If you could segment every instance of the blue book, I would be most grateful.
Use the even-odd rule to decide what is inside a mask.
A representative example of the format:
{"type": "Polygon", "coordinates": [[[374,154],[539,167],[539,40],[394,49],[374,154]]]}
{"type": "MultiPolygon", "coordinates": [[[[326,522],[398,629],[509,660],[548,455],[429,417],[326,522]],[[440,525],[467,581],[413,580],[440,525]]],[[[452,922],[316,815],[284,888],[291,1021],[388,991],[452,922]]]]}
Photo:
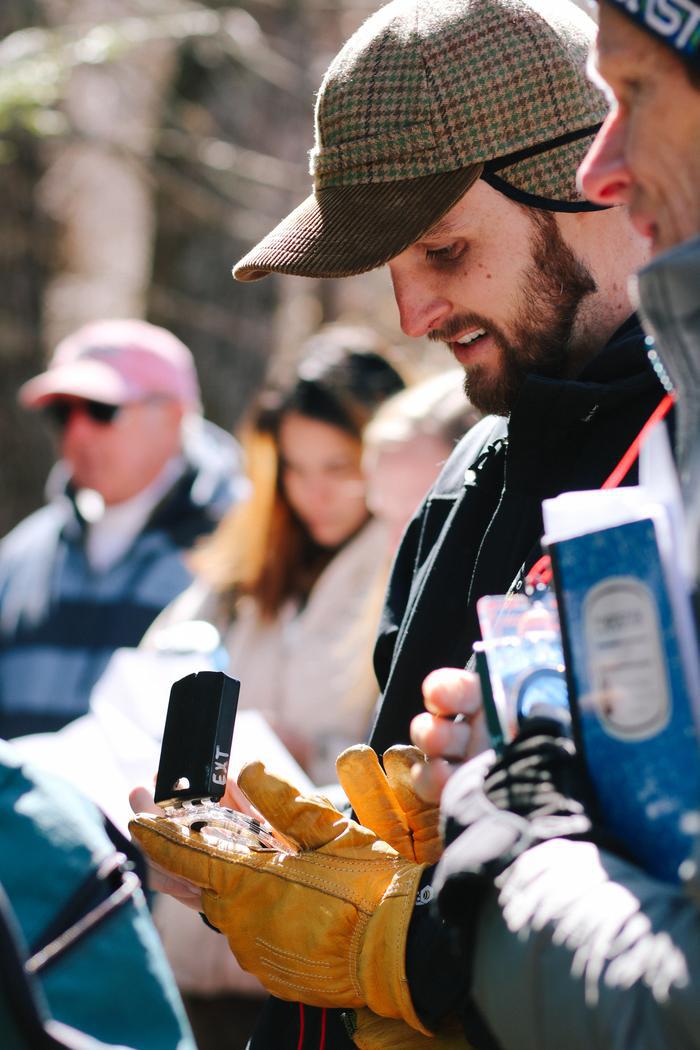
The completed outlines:
{"type": "Polygon", "coordinates": [[[659,550],[654,519],[644,518],[550,544],[561,623],[570,701],[577,745],[584,756],[605,826],[617,836],[642,867],[665,880],[677,880],[679,867],[690,853],[700,805],[700,750],[679,629],[678,594],[671,595],[659,550]]]}

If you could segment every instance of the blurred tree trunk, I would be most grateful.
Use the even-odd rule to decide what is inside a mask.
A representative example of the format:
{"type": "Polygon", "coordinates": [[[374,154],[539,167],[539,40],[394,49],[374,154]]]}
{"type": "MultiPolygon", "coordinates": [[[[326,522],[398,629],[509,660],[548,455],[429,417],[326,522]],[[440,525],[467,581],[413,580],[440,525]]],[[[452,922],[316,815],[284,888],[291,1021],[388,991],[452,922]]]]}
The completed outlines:
{"type": "MultiPolygon", "coordinates": [[[[0,364],[3,379],[0,385],[0,493],[0,535],[41,501],[42,488],[51,457],[49,438],[43,427],[17,406],[16,392],[22,382],[41,367],[42,357],[41,329],[41,301],[46,272],[46,244],[48,239],[45,219],[36,205],[34,188],[42,170],[39,145],[36,138],[24,132],[18,131],[6,140],[0,171],[2,182],[2,218],[0,223],[0,364]]],[[[37,6],[34,0],[5,0],[0,6],[0,37],[37,22],[37,6]]]]}
{"type": "MultiPolygon", "coordinates": [[[[160,126],[163,103],[173,75],[176,45],[172,40],[147,41],[131,48],[126,56],[104,64],[81,64],[72,71],[66,94],[65,109],[71,128],[70,136],[52,149],[40,190],[42,205],[59,228],[55,248],[60,264],[46,285],[44,300],[44,332],[47,347],[86,321],[103,317],[143,316],[150,277],[155,224],[153,183],[150,166],[160,126]]],[[[64,25],[73,23],[88,27],[137,13],[140,5],[117,0],[40,0],[48,24],[64,25]]]]}
{"type": "Polygon", "coordinates": [[[5,381],[0,390],[1,489],[0,535],[43,501],[43,485],[52,456],[48,433],[36,416],[17,409],[14,394],[23,380],[40,371],[57,340],[87,320],[107,316],[144,316],[173,330],[192,348],[200,374],[206,415],[228,428],[236,426],[269,366],[288,376],[304,339],[324,320],[384,318],[393,326],[386,281],[373,275],[340,283],[276,277],[244,286],[231,280],[231,265],[311,191],[307,153],[313,142],[313,98],[325,68],[346,37],[378,3],[373,0],[239,0],[134,0],[0,0],[0,37],[24,28],[43,25],[54,33],[45,45],[69,56],[68,80],[58,86],[66,130],[43,139],[18,130],[2,131],[0,146],[4,217],[0,227],[0,254],[8,277],[0,284],[1,354],[5,381]],[[121,33],[120,48],[100,55],[100,46],[121,33]]]}
{"type": "Polygon", "coordinates": [[[270,367],[284,371],[285,361],[321,319],[316,282],[271,278],[243,285],[232,280],[230,267],[310,191],[307,152],[314,136],[311,115],[316,73],[310,71],[320,25],[326,28],[337,12],[317,13],[301,0],[248,0],[244,7],[229,7],[222,17],[223,30],[230,35],[231,51],[207,39],[193,39],[182,46],[178,72],[165,114],[159,153],[157,237],[149,313],[163,324],[174,327],[196,353],[207,415],[228,429],[236,427],[270,367]]]}

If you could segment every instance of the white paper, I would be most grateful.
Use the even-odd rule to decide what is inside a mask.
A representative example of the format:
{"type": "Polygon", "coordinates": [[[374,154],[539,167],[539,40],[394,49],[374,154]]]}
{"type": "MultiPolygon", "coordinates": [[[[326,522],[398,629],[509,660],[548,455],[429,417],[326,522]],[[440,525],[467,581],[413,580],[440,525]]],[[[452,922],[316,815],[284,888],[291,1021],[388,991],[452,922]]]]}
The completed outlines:
{"type": "Polygon", "coordinates": [[[697,633],[689,600],[692,577],[681,495],[666,428],[664,424],[653,428],[645,440],[640,453],[640,477],[644,484],[605,490],[600,489],[566,493],[542,502],[545,529],[544,544],[548,545],[616,526],[649,518],[653,521],[684,665],[687,685],[696,721],[700,728],[700,661],[698,657],[697,633]]]}
{"type": "Polygon", "coordinates": [[[547,545],[585,535],[607,528],[654,516],[658,506],[647,491],[638,486],[605,490],[601,489],[567,492],[551,499],[544,500],[542,505],[545,533],[543,542],[547,545]]]}
{"type": "MultiPolygon", "coordinates": [[[[20,737],[12,742],[24,758],[70,782],[96,803],[122,832],[127,833],[128,821],[132,815],[128,800],[129,791],[136,785],[153,785],[158,765],[162,735],[171,685],[175,681],[193,672],[212,669],[206,657],[199,653],[175,654],[136,649],[121,649],[116,651],[93,691],[89,712],[57,732],[20,737]]],[[[284,777],[305,793],[316,791],[313,784],[258,711],[239,711],[236,719],[229,773],[235,777],[246,762],[257,759],[263,761],[268,769],[284,777]]]]}

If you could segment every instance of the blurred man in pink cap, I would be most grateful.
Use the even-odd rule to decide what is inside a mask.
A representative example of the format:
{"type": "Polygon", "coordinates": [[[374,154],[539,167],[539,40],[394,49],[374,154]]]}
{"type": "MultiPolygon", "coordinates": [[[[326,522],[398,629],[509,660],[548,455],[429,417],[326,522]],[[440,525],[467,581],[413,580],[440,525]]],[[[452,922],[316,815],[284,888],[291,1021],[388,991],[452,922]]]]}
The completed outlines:
{"type": "Polygon", "coordinates": [[[49,479],[49,504],[18,525],[0,544],[0,735],[7,738],[31,732],[57,729],[87,710],[91,690],[116,647],[135,645],[160,610],[188,584],[189,574],[181,555],[199,535],[210,531],[237,494],[241,483],[237,449],[233,439],[201,418],[198,381],[191,352],[167,330],[136,319],[90,323],[60,342],[45,372],[23,384],[18,397],[27,408],[44,412],[56,432],[60,458],[49,479]]]}

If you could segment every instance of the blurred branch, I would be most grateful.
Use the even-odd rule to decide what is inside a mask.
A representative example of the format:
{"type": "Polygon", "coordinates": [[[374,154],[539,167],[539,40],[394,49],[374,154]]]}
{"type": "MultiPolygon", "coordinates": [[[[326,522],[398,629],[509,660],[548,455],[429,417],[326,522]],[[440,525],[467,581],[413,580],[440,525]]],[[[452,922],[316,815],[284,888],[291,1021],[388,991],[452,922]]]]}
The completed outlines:
{"type": "MultiPolygon", "coordinates": [[[[368,16],[376,11],[379,4],[373,0],[343,0],[341,5],[338,0],[303,0],[303,7],[305,11],[313,13],[323,12],[337,15],[341,6],[343,13],[350,13],[355,12],[360,16],[368,16]]],[[[289,0],[255,0],[257,5],[275,10],[282,10],[289,0]]]]}
{"type": "Polygon", "coordinates": [[[152,307],[175,326],[180,325],[191,326],[218,339],[230,341],[233,327],[239,322],[233,307],[227,309],[185,294],[172,288],[153,284],[150,290],[152,307]]]}
{"type": "Polygon", "coordinates": [[[161,131],[158,144],[158,154],[169,159],[184,159],[198,163],[218,176],[227,175],[246,179],[257,184],[287,191],[294,190],[297,184],[303,185],[301,166],[239,146],[222,139],[198,135],[194,132],[171,128],[161,131]]]}
{"type": "MultiPolygon", "coordinates": [[[[161,132],[156,153],[127,148],[110,140],[100,140],[100,148],[137,168],[140,176],[171,190],[175,198],[193,216],[208,224],[226,228],[231,233],[244,239],[258,239],[278,218],[259,211],[258,188],[262,186],[294,195],[300,195],[310,190],[310,177],[301,166],[217,139],[198,135],[194,132],[170,128],[161,132]],[[201,175],[209,173],[216,176],[216,181],[199,181],[171,162],[183,160],[196,164],[201,175]]],[[[65,146],[96,140],[73,132],[64,141],[65,146]]]]}
{"type": "Polygon", "coordinates": [[[275,86],[289,92],[298,91],[299,71],[294,64],[270,47],[259,24],[247,11],[232,6],[215,10],[193,0],[160,0],[158,6],[141,1],[140,7],[148,12],[94,25],[81,23],[57,28],[30,28],[16,31],[0,42],[0,133],[16,122],[39,136],[65,131],[65,120],[56,110],[69,74],[78,65],[111,63],[134,48],[155,40],[187,40],[205,38],[216,42],[223,53],[275,86]]]}
{"type": "Polygon", "coordinates": [[[216,228],[244,242],[256,242],[275,225],[279,217],[268,216],[261,212],[255,197],[254,187],[250,187],[247,195],[244,191],[241,196],[248,199],[234,201],[231,196],[224,196],[212,188],[197,182],[169,165],[157,164],[158,176],[162,191],[171,193],[178,206],[205,225],[216,228]]]}

